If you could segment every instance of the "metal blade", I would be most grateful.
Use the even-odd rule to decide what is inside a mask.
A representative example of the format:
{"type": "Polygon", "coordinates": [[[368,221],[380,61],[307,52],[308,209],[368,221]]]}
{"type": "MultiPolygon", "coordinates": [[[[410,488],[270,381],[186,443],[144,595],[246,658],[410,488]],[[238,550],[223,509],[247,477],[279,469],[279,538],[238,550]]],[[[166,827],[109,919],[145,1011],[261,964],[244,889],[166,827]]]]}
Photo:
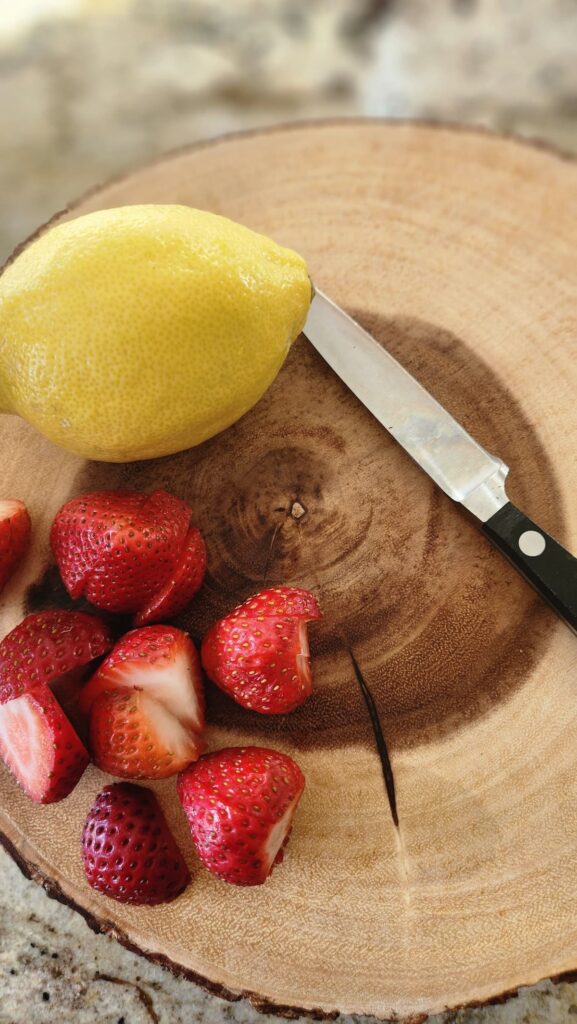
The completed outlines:
{"type": "Polygon", "coordinates": [[[304,332],[319,353],[350,389],[421,467],[448,496],[460,503],[484,522],[508,502],[504,484],[509,469],[500,459],[487,453],[447,411],[366,331],[322,293],[317,291],[310,308],[304,332]]]}

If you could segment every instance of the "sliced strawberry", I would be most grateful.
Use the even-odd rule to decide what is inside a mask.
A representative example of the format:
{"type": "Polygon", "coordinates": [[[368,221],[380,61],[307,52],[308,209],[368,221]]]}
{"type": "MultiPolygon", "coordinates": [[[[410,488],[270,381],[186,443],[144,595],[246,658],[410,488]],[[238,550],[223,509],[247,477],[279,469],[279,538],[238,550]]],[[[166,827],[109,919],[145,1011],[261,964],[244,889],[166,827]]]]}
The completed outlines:
{"type": "Polygon", "coordinates": [[[0,591],[3,589],[28,549],[31,529],[30,516],[23,502],[13,498],[13,500],[0,500],[0,591]]]}
{"type": "Polygon", "coordinates": [[[149,789],[127,783],[117,783],[105,787],[97,797],[87,816],[82,835],[82,855],[87,882],[98,892],[124,903],[156,905],[174,900],[186,887],[190,880],[189,870],[168,826],[156,797],[149,789]]]}
{"type": "Polygon", "coordinates": [[[189,530],[183,547],[167,583],[135,617],[134,621],[137,626],[169,619],[174,616],[189,603],[202,584],[205,574],[207,561],[206,548],[201,533],[193,526],[189,530]]]}
{"type": "Polygon", "coordinates": [[[92,707],[90,719],[90,746],[94,761],[100,769],[121,778],[136,779],[159,779],[172,776],[199,757],[204,748],[204,743],[198,735],[187,728],[159,702],[142,691],[125,689],[105,692],[96,699],[92,707]]]}
{"type": "Polygon", "coordinates": [[[307,623],[322,616],[316,600],[312,594],[300,588],[279,587],[256,594],[215,624],[204,637],[201,650],[202,663],[209,678],[242,706],[263,714],[280,714],[290,712],[303,703],[312,691],[313,684],[308,643],[307,623]]]}
{"type": "Polygon", "coordinates": [[[39,685],[20,696],[0,705],[0,755],[26,793],[38,803],[51,803],[61,800],[69,794],[77,783],[89,762],[88,753],[49,688],[44,685],[39,685]]]}
{"type": "Polygon", "coordinates": [[[111,690],[139,689],[162,704],[172,714],[179,718],[183,725],[200,734],[204,728],[204,694],[200,661],[194,644],[186,633],[174,627],[159,625],[153,625],[129,632],[117,644],[82,691],[80,705],[82,712],[89,713],[95,699],[104,692],[111,690]]]}
{"type": "Polygon", "coordinates": [[[40,683],[50,683],[61,677],[73,672],[109,651],[112,646],[110,631],[100,619],[84,613],[52,609],[29,615],[3,639],[0,645],[0,705],[17,697],[40,683]]]}
{"type": "Polygon", "coordinates": [[[0,642],[0,703],[10,700],[42,683],[51,683],[59,677],[74,673],[111,649],[113,641],[108,627],[93,615],[87,615],[80,611],[63,611],[57,607],[29,615],[0,642]]]}
{"type": "Polygon", "coordinates": [[[84,596],[95,606],[117,613],[137,613],[155,603],[158,595],[160,601],[170,600],[170,610],[173,615],[184,606],[176,601],[177,594],[184,603],[192,596],[192,584],[198,589],[200,569],[194,572],[191,551],[186,557],[185,550],[189,542],[191,510],[183,501],[161,489],[149,494],[127,491],[97,492],[77,497],[65,504],[56,515],[51,532],[51,544],[65,585],[73,598],[84,596]],[[175,592],[169,600],[170,589],[175,592]]]}
{"type": "Polygon", "coordinates": [[[292,824],[294,814],[305,784],[304,776],[296,763],[288,756],[273,750],[255,747],[237,747],[224,749],[207,755],[181,773],[177,785],[178,795],[189,822],[193,839],[201,861],[207,869],[225,881],[238,885],[257,885],[264,882],[276,864],[281,862],[292,824]]]}

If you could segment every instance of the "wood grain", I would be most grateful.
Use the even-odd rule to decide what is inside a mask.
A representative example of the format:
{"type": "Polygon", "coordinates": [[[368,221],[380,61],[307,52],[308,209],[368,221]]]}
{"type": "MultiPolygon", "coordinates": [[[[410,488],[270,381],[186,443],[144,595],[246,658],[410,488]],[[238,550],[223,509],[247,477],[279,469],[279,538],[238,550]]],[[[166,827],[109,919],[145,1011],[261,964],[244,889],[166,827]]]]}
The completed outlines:
{"type": "MultiPolygon", "coordinates": [[[[171,458],[124,466],[88,463],[55,449],[21,421],[2,416],[3,491],[28,501],[36,526],[33,554],[2,598],[0,625],[5,632],[27,611],[67,601],[48,553],[48,528],[56,509],[69,495],[98,487],[167,487],[190,501],[209,547],[209,575],[200,595],[179,621],[198,638],[213,620],[269,580],[301,584],[317,591],[326,617],[311,633],[317,688],[313,699],[294,715],[268,722],[209,690],[210,744],[266,742],[295,756],[308,780],[285,865],[258,891],[234,890],[199,870],[170,780],[154,786],[191,863],[194,884],[174,905],[152,910],[114,906],[85,886],[78,849],[81,821],[104,777],[91,768],[69,800],[40,810],[23,797],[5,772],[0,773],[0,826],[18,859],[63,897],[121,940],[228,995],[250,993],[259,1006],[330,1013],[336,1010],[409,1018],[489,997],[577,967],[577,763],[575,686],[577,642],[463,515],[423,476],[301,338],[274,385],[254,410],[217,439],[171,458]],[[390,763],[389,800],[382,773],[390,763]],[[380,730],[387,754],[376,747],[380,730]]],[[[134,202],[183,202],[227,215],[302,251],[319,286],[357,317],[487,446],[512,465],[510,497],[543,526],[577,551],[575,427],[577,293],[576,165],[513,140],[425,125],[343,121],[229,138],[178,153],[91,194],[65,215],[134,202]]]]}

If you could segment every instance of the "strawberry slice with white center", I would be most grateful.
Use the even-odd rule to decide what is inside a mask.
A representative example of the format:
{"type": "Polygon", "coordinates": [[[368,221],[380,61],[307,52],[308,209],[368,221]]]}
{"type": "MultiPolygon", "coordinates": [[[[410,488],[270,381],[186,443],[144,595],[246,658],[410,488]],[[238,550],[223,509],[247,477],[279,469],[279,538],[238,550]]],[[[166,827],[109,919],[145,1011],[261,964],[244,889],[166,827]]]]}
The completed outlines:
{"type": "Polygon", "coordinates": [[[34,801],[45,804],[59,801],[68,795],[77,783],[89,762],[89,754],[47,685],[39,685],[18,697],[0,705],[0,755],[23,789],[34,801]]]}
{"type": "Polygon", "coordinates": [[[161,779],[175,774],[200,756],[205,746],[198,735],[189,730],[159,702],[142,691],[122,689],[102,693],[93,703],[90,720],[90,743],[95,763],[102,770],[119,777],[129,779],[161,779]]]}
{"type": "Polygon", "coordinates": [[[90,713],[93,703],[99,695],[111,690],[141,690],[161,704],[189,730],[201,734],[204,728],[204,691],[199,656],[188,634],[174,627],[162,625],[153,625],[130,631],[119,641],[84,688],[80,698],[80,708],[85,713],[90,713]]]}

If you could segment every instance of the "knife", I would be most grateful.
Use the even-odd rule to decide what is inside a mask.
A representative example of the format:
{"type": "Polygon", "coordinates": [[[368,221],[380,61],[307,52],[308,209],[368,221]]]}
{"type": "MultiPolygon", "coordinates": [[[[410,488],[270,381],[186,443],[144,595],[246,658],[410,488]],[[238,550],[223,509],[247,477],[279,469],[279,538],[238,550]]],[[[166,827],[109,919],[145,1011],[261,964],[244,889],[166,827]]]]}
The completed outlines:
{"type": "Polygon", "coordinates": [[[501,459],[488,453],[372,336],[320,291],[316,290],[303,332],[322,357],[353,393],[440,488],[454,501],[462,505],[480,524],[482,531],[573,630],[577,632],[577,559],[508,500],[504,484],[509,470],[501,459]]]}

